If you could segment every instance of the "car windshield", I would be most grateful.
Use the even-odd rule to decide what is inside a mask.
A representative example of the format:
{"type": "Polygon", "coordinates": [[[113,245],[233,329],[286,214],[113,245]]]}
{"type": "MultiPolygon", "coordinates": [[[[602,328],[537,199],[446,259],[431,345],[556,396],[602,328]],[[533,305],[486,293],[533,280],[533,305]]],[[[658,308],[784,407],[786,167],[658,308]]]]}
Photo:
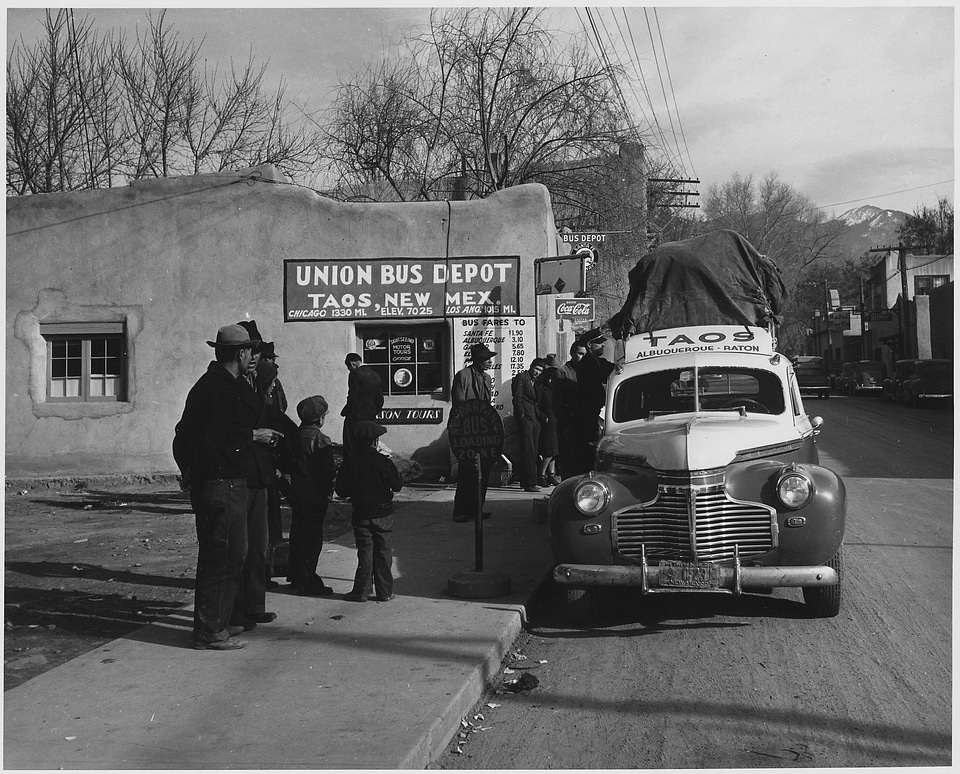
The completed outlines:
{"type": "Polygon", "coordinates": [[[653,418],[660,415],[696,411],[737,411],[744,410],[748,413],[781,414],[785,409],[782,382],[775,373],[758,369],[723,367],[701,367],[685,369],[673,369],[648,373],[625,380],[618,386],[613,405],[613,421],[620,422],[653,418]]]}
{"type": "Polygon", "coordinates": [[[807,358],[796,361],[795,370],[798,373],[815,373],[819,374],[825,372],[825,368],[823,360],[820,358],[807,358]]]}
{"type": "Polygon", "coordinates": [[[928,377],[941,376],[946,376],[951,374],[951,365],[948,363],[921,363],[916,365],[915,373],[920,376],[928,377]]]}

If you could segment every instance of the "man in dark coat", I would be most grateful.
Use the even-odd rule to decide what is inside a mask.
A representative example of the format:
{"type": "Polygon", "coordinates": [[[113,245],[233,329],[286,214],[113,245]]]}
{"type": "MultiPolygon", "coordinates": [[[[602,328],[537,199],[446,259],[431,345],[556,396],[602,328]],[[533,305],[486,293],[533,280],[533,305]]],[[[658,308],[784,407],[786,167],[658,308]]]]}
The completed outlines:
{"type": "Polygon", "coordinates": [[[577,377],[577,405],[574,413],[572,430],[574,447],[573,469],[571,475],[587,473],[593,468],[596,446],[600,433],[600,415],[606,403],[606,382],[611,373],[620,370],[618,366],[603,357],[605,338],[596,331],[591,331],[588,336],[592,335],[587,341],[587,352],[575,366],[577,377]]]}
{"type": "MultiPolygon", "coordinates": [[[[189,392],[173,444],[174,457],[191,495],[199,545],[195,592],[193,643],[195,649],[233,650],[244,647],[246,642],[233,636],[255,625],[258,619],[245,617],[242,573],[247,554],[248,524],[266,520],[266,486],[274,471],[269,451],[281,434],[270,428],[256,428],[263,404],[245,379],[255,343],[241,325],[228,325],[218,330],[217,339],[206,343],[215,349],[215,361],[189,392]]],[[[260,620],[269,614],[261,611],[260,620]]]]}
{"type": "Polygon", "coordinates": [[[516,420],[520,438],[520,455],[518,475],[521,487],[527,492],[539,492],[538,477],[539,458],[538,453],[541,422],[543,415],[540,405],[540,397],[538,380],[544,369],[545,361],[535,357],[527,371],[520,373],[512,379],[513,412],[516,420]]]}
{"type": "Polygon", "coordinates": [[[347,401],[340,415],[344,417],[343,430],[343,449],[345,457],[354,454],[359,448],[355,433],[357,423],[363,421],[374,421],[384,404],[382,379],[371,367],[364,365],[361,356],[356,353],[349,353],[345,359],[345,366],[349,372],[347,401]]]}
{"type": "MultiPolygon", "coordinates": [[[[480,400],[490,404],[492,397],[492,381],[490,376],[486,373],[492,365],[491,360],[496,354],[484,344],[473,344],[470,349],[471,364],[455,374],[451,391],[452,411],[456,411],[467,400],[480,400]]],[[[467,459],[459,463],[454,506],[453,520],[457,522],[467,522],[473,520],[478,497],[482,506],[485,498],[492,461],[484,458],[480,467],[479,493],[476,464],[467,459]]],[[[483,518],[488,518],[490,513],[483,513],[483,518]]]]}
{"type": "Polygon", "coordinates": [[[574,435],[575,419],[578,401],[577,365],[587,353],[586,343],[578,341],[572,344],[569,350],[569,360],[560,366],[553,383],[553,406],[556,417],[558,446],[557,461],[557,468],[560,478],[565,479],[575,474],[580,456],[577,451],[574,435]]]}

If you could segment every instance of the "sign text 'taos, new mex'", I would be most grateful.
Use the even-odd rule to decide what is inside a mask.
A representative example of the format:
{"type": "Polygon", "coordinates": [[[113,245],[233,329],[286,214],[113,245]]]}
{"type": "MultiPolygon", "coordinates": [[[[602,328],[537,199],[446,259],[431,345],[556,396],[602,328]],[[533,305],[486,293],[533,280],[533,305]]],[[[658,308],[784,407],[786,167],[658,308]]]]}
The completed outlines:
{"type": "Polygon", "coordinates": [[[519,256],[486,256],[447,258],[313,259],[289,259],[284,261],[284,321],[307,321],[425,317],[454,317],[480,315],[515,315],[519,313],[519,256]]]}

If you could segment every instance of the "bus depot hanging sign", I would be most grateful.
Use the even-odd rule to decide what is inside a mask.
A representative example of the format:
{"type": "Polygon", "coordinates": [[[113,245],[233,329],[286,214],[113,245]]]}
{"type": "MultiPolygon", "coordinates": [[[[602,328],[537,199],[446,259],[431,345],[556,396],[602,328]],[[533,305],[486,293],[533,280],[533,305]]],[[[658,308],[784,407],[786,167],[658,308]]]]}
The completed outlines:
{"type": "Polygon", "coordinates": [[[285,322],[337,320],[448,317],[467,317],[479,315],[515,315],[519,309],[519,256],[485,256],[475,257],[409,259],[405,258],[377,259],[289,259],[284,261],[284,318],[285,322]]]}

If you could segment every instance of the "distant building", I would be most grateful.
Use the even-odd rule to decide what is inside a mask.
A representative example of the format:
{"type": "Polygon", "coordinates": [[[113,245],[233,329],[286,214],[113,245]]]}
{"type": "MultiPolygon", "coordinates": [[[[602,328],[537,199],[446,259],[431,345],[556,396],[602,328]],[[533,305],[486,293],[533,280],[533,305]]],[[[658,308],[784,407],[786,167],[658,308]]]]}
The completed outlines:
{"type": "Polygon", "coordinates": [[[905,255],[905,277],[901,276],[900,259],[896,250],[883,253],[873,267],[864,295],[864,308],[841,307],[831,312],[825,325],[822,319],[815,321],[812,351],[832,361],[878,360],[885,363],[889,372],[896,360],[910,358],[953,358],[953,329],[954,255],[905,255]],[[905,278],[907,294],[906,305],[902,299],[905,278]]]}

